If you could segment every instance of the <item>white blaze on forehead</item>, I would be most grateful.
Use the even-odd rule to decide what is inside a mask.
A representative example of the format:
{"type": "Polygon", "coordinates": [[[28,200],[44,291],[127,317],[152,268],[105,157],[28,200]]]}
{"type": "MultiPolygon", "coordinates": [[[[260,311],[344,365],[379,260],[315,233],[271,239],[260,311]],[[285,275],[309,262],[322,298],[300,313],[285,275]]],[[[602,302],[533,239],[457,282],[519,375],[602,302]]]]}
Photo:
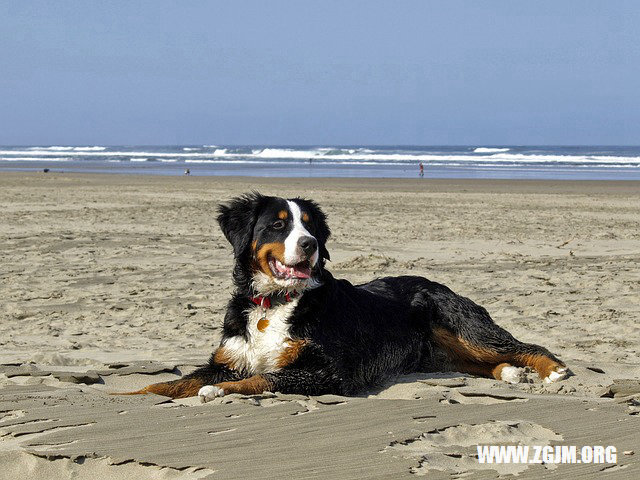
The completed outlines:
{"type": "MultiPolygon", "coordinates": [[[[303,255],[298,246],[298,241],[300,237],[309,236],[315,238],[305,227],[302,221],[302,213],[297,203],[293,201],[287,201],[291,214],[291,218],[293,222],[293,228],[285,240],[284,244],[285,246],[284,260],[287,265],[294,265],[304,260],[303,255]]],[[[314,266],[318,259],[318,252],[316,251],[309,260],[312,266],[314,266]]]]}

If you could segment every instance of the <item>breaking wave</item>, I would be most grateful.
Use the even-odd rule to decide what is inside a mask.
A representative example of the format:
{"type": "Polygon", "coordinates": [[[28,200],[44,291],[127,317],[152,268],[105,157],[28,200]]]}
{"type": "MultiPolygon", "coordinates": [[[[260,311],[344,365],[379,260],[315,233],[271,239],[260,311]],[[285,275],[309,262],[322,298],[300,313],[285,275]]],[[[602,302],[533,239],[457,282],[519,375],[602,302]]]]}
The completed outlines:
{"type": "Polygon", "coordinates": [[[473,150],[474,153],[493,153],[510,151],[510,148],[496,148],[478,147],[473,150]]]}

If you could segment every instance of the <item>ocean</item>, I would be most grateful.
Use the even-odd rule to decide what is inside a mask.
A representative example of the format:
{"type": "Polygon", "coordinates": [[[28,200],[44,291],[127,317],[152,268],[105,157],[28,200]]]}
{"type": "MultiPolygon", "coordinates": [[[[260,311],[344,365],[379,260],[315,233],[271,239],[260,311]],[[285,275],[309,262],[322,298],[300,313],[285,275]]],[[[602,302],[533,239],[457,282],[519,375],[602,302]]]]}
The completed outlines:
{"type": "Polygon", "coordinates": [[[591,180],[640,180],[640,147],[616,146],[359,146],[234,146],[212,145],[148,146],[59,146],[0,146],[0,171],[41,171],[46,168],[54,172],[112,173],[127,174],[183,175],[187,169],[194,175],[281,177],[352,177],[419,178],[419,163],[424,164],[424,178],[542,179],[591,180]]]}

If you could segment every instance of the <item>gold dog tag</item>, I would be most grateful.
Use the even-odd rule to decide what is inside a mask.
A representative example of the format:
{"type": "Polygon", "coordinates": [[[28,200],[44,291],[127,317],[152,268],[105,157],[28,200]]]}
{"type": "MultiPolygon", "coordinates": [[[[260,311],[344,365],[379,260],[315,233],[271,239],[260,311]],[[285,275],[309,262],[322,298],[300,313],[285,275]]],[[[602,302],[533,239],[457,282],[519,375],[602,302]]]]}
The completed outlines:
{"type": "Polygon", "coordinates": [[[266,317],[262,317],[257,323],[257,328],[260,332],[264,332],[268,326],[269,325],[269,321],[266,317]]]}

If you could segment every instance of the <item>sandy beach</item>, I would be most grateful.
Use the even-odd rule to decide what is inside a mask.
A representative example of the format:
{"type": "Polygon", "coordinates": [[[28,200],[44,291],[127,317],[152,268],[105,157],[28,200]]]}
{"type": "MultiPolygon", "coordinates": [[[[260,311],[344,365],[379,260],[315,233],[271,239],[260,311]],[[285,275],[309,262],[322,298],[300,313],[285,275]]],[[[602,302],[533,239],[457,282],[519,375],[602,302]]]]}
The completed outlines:
{"type": "Polygon", "coordinates": [[[186,478],[406,478],[424,474],[431,478],[492,478],[509,474],[530,478],[640,478],[640,182],[485,180],[298,179],[20,173],[2,172],[0,182],[0,478],[186,478]],[[216,205],[236,195],[254,189],[268,195],[312,197],[326,211],[333,234],[328,244],[332,273],[356,283],[387,275],[416,274],[444,284],[484,306],[496,321],[520,340],[544,345],[567,363],[575,376],[548,386],[531,374],[528,383],[513,385],[457,373],[411,375],[359,397],[282,395],[228,396],[202,406],[196,398],[172,401],[162,396],[115,397],[108,394],[178,377],[204,362],[217,343],[231,284],[232,251],[215,223],[216,205]],[[616,464],[479,464],[475,457],[477,444],[568,445],[614,445],[618,451],[616,464]]]}

